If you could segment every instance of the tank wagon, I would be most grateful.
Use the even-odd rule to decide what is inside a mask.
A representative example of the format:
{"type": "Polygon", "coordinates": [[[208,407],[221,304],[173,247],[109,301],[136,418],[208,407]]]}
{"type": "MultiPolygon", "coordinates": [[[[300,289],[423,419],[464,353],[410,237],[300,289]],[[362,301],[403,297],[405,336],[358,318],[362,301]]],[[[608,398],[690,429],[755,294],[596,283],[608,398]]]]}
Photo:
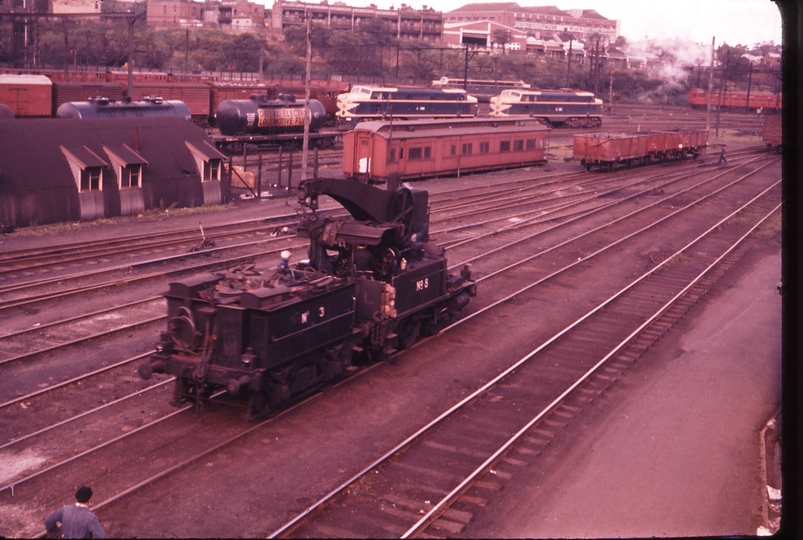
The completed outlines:
{"type": "Polygon", "coordinates": [[[131,101],[125,100],[118,102],[112,101],[106,98],[92,98],[84,102],[71,102],[63,103],[56,112],[57,118],[71,118],[84,119],[171,116],[180,117],[191,121],[191,113],[189,109],[183,102],[174,100],[168,101],[164,100],[160,97],[147,96],[142,101],[131,101]]]}
{"type": "Polygon", "coordinates": [[[765,114],[763,120],[762,139],[766,145],[769,152],[781,152],[783,142],[782,125],[782,114],[765,114]]]}
{"type": "Polygon", "coordinates": [[[343,170],[345,176],[368,181],[386,181],[392,173],[403,179],[416,179],[526,166],[544,163],[550,130],[536,120],[494,119],[455,119],[450,120],[375,121],[358,124],[355,129],[343,135],[343,170]]]}
{"type": "Polygon", "coordinates": [[[176,375],[175,405],[188,400],[200,404],[218,388],[243,399],[250,419],[265,415],[286,402],[310,392],[335,379],[346,367],[359,362],[380,360],[393,351],[410,347],[421,334],[434,334],[453,320],[477,291],[467,267],[458,275],[449,274],[445,254],[428,239],[428,192],[397,186],[385,190],[363,183],[341,179],[319,179],[302,182],[298,193],[303,212],[297,228],[298,235],[309,239],[309,260],[290,265],[287,252],[276,269],[205,274],[171,283],[166,293],[168,317],[167,331],[161,334],[155,353],[137,371],[146,380],[155,372],[176,375]],[[324,217],[316,214],[319,195],[328,195],[343,205],[351,217],[324,217]]]}
{"type": "Polygon", "coordinates": [[[449,118],[476,117],[478,110],[477,99],[461,89],[409,88],[377,87],[373,86],[355,86],[350,92],[341,94],[337,98],[337,126],[342,129],[351,129],[359,122],[367,120],[377,120],[391,118],[402,120],[420,118],[449,118]]]}
{"type": "MultiPolygon", "coordinates": [[[[715,108],[720,105],[723,110],[745,110],[746,108],[754,111],[769,110],[776,110],[782,108],[782,93],[777,93],[761,91],[751,91],[749,94],[745,91],[732,91],[722,92],[712,91],[711,105],[715,108]]],[[[689,92],[689,104],[692,108],[699,109],[707,109],[708,105],[708,91],[700,88],[692,88],[689,92]]]]}
{"type": "MultiPolygon", "coordinates": [[[[218,148],[225,152],[240,152],[245,144],[265,148],[280,146],[298,146],[303,144],[304,118],[305,105],[304,100],[297,100],[293,94],[282,94],[276,99],[271,99],[265,94],[254,94],[247,100],[226,100],[221,103],[216,112],[216,121],[221,134],[211,136],[218,148]]],[[[320,132],[327,120],[327,113],[321,101],[311,99],[309,103],[310,111],[309,140],[312,147],[326,148],[333,146],[339,136],[337,132],[320,132]]]]}
{"type": "Polygon", "coordinates": [[[553,90],[547,91],[508,89],[490,99],[490,117],[503,117],[520,116],[539,118],[545,125],[554,126],[563,126],[571,128],[593,127],[599,127],[602,123],[603,102],[589,92],[566,90],[553,90]]]}
{"type": "MultiPolygon", "coordinates": [[[[223,135],[254,134],[268,134],[304,131],[305,109],[305,100],[297,100],[293,94],[281,94],[278,99],[270,99],[264,94],[252,94],[248,100],[228,100],[221,102],[216,111],[216,119],[218,127],[223,135]]],[[[309,103],[310,111],[310,131],[318,131],[324,124],[326,117],[326,110],[320,101],[311,99],[309,103]]]]}
{"type": "Polygon", "coordinates": [[[595,166],[601,169],[611,171],[618,166],[629,166],[658,162],[673,159],[697,158],[706,151],[708,143],[708,130],[687,130],[685,131],[617,133],[605,132],[573,135],[573,157],[589,171],[595,166]]]}

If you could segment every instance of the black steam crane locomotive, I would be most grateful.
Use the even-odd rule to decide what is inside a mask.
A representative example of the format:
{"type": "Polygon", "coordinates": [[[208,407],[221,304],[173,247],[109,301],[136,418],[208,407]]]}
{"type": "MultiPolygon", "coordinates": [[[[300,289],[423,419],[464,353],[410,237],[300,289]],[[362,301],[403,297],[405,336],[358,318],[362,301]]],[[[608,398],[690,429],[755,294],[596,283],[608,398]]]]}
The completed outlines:
{"type": "Polygon", "coordinates": [[[316,389],[335,378],[352,363],[376,361],[397,350],[411,346],[420,335],[434,334],[452,321],[477,291],[467,266],[459,275],[449,274],[444,252],[428,239],[428,191],[392,186],[387,190],[350,180],[316,179],[301,183],[299,201],[303,210],[297,233],[309,239],[309,259],[292,265],[286,252],[277,268],[262,272],[249,267],[216,274],[206,274],[171,283],[165,296],[168,302],[168,326],[149,361],[138,368],[141,377],[148,380],[153,372],[176,375],[175,405],[191,399],[200,404],[216,390],[225,388],[230,396],[247,396],[248,418],[263,416],[284,403],[316,389]],[[328,195],[346,207],[351,217],[323,217],[316,212],[320,195],[328,195]]]}

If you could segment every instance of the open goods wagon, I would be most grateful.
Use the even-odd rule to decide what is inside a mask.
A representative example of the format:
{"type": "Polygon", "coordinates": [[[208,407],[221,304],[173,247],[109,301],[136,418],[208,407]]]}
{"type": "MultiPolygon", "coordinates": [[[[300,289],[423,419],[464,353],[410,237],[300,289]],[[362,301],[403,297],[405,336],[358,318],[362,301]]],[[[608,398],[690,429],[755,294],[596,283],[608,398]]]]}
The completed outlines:
{"type": "Polygon", "coordinates": [[[708,130],[689,130],[685,131],[617,133],[605,132],[573,135],[573,157],[589,170],[594,166],[607,170],[611,170],[620,165],[630,166],[674,159],[696,158],[706,151],[708,143],[708,130]]]}
{"type": "Polygon", "coordinates": [[[768,150],[772,152],[780,152],[783,143],[782,130],[782,114],[764,114],[763,125],[762,138],[766,145],[768,150]]]}
{"type": "Polygon", "coordinates": [[[455,119],[449,120],[375,121],[359,123],[352,131],[343,134],[343,168],[345,176],[367,181],[386,181],[390,173],[397,173],[402,180],[455,175],[471,172],[518,167],[544,163],[550,130],[536,120],[490,119],[455,119]]]}

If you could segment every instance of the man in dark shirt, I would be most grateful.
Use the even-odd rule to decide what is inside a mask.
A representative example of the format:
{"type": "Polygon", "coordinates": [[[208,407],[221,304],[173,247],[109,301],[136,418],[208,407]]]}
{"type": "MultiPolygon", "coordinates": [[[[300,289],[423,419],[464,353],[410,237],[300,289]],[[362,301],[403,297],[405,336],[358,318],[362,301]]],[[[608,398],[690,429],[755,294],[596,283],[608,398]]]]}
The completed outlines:
{"type": "Polygon", "coordinates": [[[43,520],[50,537],[77,538],[106,538],[97,518],[88,508],[88,503],[92,496],[92,490],[88,487],[81,487],[76,491],[76,505],[67,505],[57,510],[43,520]],[[58,523],[61,523],[61,531],[59,532],[58,523]]]}
{"type": "Polygon", "coordinates": [[[725,165],[728,165],[726,157],[727,145],[723,145],[720,154],[718,164],[719,166],[724,161],[725,165]]]}

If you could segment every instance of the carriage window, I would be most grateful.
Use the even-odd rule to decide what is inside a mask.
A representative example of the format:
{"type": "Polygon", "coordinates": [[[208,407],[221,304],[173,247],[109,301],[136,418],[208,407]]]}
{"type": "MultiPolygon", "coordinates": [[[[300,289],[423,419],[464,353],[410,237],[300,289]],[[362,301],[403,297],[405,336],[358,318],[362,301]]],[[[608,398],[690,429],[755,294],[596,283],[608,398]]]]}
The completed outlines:
{"type": "Polygon", "coordinates": [[[423,152],[424,150],[424,159],[427,159],[431,158],[431,147],[427,146],[428,147],[424,147],[423,152]]]}
{"type": "Polygon", "coordinates": [[[462,154],[465,155],[470,155],[472,154],[472,150],[473,144],[471,143],[464,143],[462,146],[462,154]]]}
{"type": "Polygon", "coordinates": [[[480,142],[479,145],[479,153],[481,154],[485,154],[489,153],[490,142],[480,142]]]}
{"type": "Polygon", "coordinates": [[[455,155],[456,153],[456,144],[455,146],[454,144],[450,146],[450,155],[455,155]]]}
{"type": "Polygon", "coordinates": [[[529,150],[534,150],[536,147],[536,140],[534,139],[528,139],[526,142],[526,149],[529,150]]]}
{"type": "Polygon", "coordinates": [[[422,150],[424,150],[420,147],[416,147],[414,148],[410,148],[409,151],[409,155],[408,159],[413,160],[422,159],[422,150]]]}
{"type": "Polygon", "coordinates": [[[389,161],[393,162],[396,158],[396,149],[394,148],[390,150],[389,161]]]}
{"type": "Polygon", "coordinates": [[[524,141],[522,140],[517,140],[513,141],[513,150],[516,151],[520,151],[524,149],[524,141]]]}
{"type": "Polygon", "coordinates": [[[511,147],[511,145],[510,141],[501,141],[500,144],[500,152],[509,152],[511,147]]]}

